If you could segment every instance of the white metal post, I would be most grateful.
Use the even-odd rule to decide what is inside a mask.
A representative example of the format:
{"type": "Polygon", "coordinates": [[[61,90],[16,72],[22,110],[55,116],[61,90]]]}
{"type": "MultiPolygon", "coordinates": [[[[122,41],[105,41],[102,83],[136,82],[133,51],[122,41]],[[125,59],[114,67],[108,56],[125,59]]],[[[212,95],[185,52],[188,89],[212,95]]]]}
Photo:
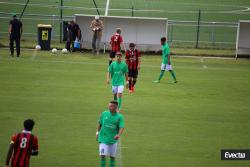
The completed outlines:
{"type": "Polygon", "coordinates": [[[105,12],[105,16],[108,16],[108,13],[110,0],[107,0],[106,5],[105,12]]]}
{"type": "Polygon", "coordinates": [[[236,43],[236,54],[235,52],[236,56],[235,54],[235,59],[237,59],[238,53],[238,46],[239,36],[240,26],[240,22],[239,20],[237,30],[236,43]]]}

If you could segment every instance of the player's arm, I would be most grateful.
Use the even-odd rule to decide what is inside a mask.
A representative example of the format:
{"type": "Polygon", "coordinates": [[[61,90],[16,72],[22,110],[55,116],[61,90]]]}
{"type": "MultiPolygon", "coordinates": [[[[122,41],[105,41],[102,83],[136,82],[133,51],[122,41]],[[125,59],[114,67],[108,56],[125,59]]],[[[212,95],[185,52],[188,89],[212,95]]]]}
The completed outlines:
{"type": "Polygon", "coordinates": [[[39,151],[38,147],[39,149],[38,144],[38,140],[36,136],[34,139],[34,142],[33,143],[31,155],[33,156],[37,156],[39,152],[38,149],[39,151]]]}
{"type": "Polygon", "coordinates": [[[120,138],[124,130],[124,128],[120,128],[118,133],[114,138],[117,140],[120,138]]]}
{"type": "Polygon", "coordinates": [[[108,83],[109,85],[111,76],[110,72],[107,72],[106,81],[107,85],[108,83]]]}
{"type": "Polygon", "coordinates": [[[126,48],[124,43],[123,40],[122,36],[120,34],[119,38],[120,36],[120,46],[121,44],[125,54],[126,52],[126,48]]]}
{"type": "Polygon", "coordinates": [[[110,64],[108,68],[108,71],[106,77],[106,83],[109,84],[110,82],[112,70],[112,64],[110,64]]]}
{"type": "Polygon", "coordinates": [[[125,73],[126,83],[126,88],[130,87],[129,86],[128,76],[128,72],[125,73]]]}
{"type": "Polygon", "coordinates": [[[104,29],[104,25],[102,21],[100,19],[100,30],[103,30],[104,29]]]}
{"type": "MultiPolygon", "coordinates": [[[[69,42],[71,37],[70,37],[70,30],[69,27],[67,27],[67,41],[69,42]]],[[[69,26],[69,25],[68,25],[69,26]]]]}
{"type": "Polygon", "coordinates": [[[110,49],[110,51],[112,51],[112,47],[113,41],[112,43],[113,37],[111,37],[109,45],[110,49]]]}
{"type": "Polygon", "coordinates": [[[12,29],[12,24],[10,22],[8,30],[9,34],[10,37],[12,29]]]}
{"type": "Polygon", "coordinates": [[[117,140],[121,137],[121,136],[124,130],[124,126],[125,128],[124,123],[124,118],[122,115],[120,118],[119,125],[119,129],[118,134],[113,138],[117,140]]]}
{"type": "Polygon", "coordinates": [[[122,41],[121,45],[122,44],[124,51],[125,52],[126,52],[126,48],[124,43],[122,41]]]}
{"type": "Polygon", "coordinates": [[[22,24],[21,22],[20,32],[20,36],[22,36],[23,28],[22,29],[22,24]]]}
{"type": "Polygon", "coordinates": [[[9,149],[7,155],[5,165],[7,167],[9,167],[9,163],[12,156],[13,151],[14,147],[14,143],[12,140],[9,146],[9,149]]]}
{"type": "Polygon", "coordinates": [[[126,63],[124,71],[125,73],[126,84],[127,82],[128,84],[128,65],[126,63]]]}
{"type": "Polygon", "coordinates": [[[98,136],[101,129],[101,124],[99,123],[97,127],[96,136],[96,140],[98,140],[98,136]]]}
{"type": "Polygon", "coordinates": [[[166,49],[166,56],[168,59],[168,65],[170,65],[170,56],[169,49],[166,49]]]}
{"type": "Polygon", "coordinates": [[[170,54],[169,47],[168,47],[164,49],[164,56],[167,57],[168,61],[169,62],[167,62],[169,66],[170,64],[170,54]]]}
{"type": "Polygon", "coordinates": [[[32,150],[31,155],[33,156],[37,156],[39,152],[38,150],[32,150]]]}
{"type": "Polygon", "coordinates": [[[94,27],[93,22],[93,20],[90,25],[90,27],[92,30],[93,32],[93,25],[94,27]]]}
{"type": "Polygon", "coordinates": [[[103,122],[102,117],[102,113],[98,121],[98,124],[96,134],[96,140],[98,140],[98,136],[102,126],[102,120],[103,122]]]}

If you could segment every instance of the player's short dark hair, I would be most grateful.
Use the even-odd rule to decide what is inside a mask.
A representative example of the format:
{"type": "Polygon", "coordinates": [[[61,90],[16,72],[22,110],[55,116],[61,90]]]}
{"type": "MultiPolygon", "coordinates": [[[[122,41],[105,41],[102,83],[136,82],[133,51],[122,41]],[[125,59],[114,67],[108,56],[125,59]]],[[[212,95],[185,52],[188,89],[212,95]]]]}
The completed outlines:
{"type": "Polygon", "coordinates": [[[135,47],[135,44],[134,43],[130,43],[129,46],[130,47],[135,47]]]}
{"type": "Polygon", "coordinates": [[[161,40],[161,42],[166,42],[166,37],[162,37],[161,40]]]}
{"type": "Polygon", "coordinates": [[[118,105],[118,102],[114,100],[110,101],[111,105],[112,104],[118,105]]]}
{"type": "Polygon", "coordinates": [[[116,32],[120,34],[121,32],[121,28],[116,28],[116,32]]]}
{"type": "Polygon", "coordinates": [[[35,124],[35,123],[32,119],[28,119],[26,120],[25,120],[23,124],[24,124],[25,131],[26,130],[31,131],[33,128],[35,124]]]}

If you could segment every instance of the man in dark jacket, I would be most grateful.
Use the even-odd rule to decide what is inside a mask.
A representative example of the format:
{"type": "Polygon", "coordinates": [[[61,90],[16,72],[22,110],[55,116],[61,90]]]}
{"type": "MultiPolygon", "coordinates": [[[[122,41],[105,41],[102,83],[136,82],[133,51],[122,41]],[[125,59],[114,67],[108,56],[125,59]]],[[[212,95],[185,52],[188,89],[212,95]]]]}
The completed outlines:
{"type": "Polygon", "coordinates": [[[74,51],[74,42],[76,39],[77,37],[79,41],[80,39],[81,41],[81,31],[78,24],[76,22],[75,24],[75,20],[74,22],[73,20],[69,22],[67,29],[67,36],[66,49],[69,51],[71,51],[70,46],[72,43],[72,51],[74,51]]]}
{"type": "Polygon", "coordinates": [[[18,20],[16,14],[14,14],[11,16],[14,18],[10,21],[9,26],[9,41],[10,41],[9,45],[12,58],[14,55],[14,42],[15,40],[16,47],[17,57],[21,56],[20,55],[20,41],[22,33],[22,22],[18,20]]]}

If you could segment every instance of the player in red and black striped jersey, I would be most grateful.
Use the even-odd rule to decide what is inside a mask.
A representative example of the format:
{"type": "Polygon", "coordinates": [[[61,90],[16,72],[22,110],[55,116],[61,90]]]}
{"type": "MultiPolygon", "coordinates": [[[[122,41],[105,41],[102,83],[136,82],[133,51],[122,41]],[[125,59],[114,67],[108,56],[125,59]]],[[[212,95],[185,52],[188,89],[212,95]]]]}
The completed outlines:
{"type": "Polygon", "coordinates": [[[35,156],[38,155],[38,138],[32,134],[31,133],[32,130],[35,123],[32,119],[28,119],[24,121],[24,130],[20,133],[16,134],[12,136],[10,144],[9,149],[6,160],[5,167],[9,167],[10,161],[11,159],[11,167],[29,167],[29,164],[30,156],[33,155],[35,156]]]}
{"type": "Polygon", "coordinates": [[[140,51],[135,48],[135,44],[134,43],[130,43],[129,45],[129,49],[130,50],[126,51],[126,62],[128,66],[128,72],[129,88],[129,92],[132,93],[134,92],[134,87],[136,83],[138,74],[138,70],[140,69],[140,51]]]}
{"type": "Polygon", "coordinates": [[[123,46],[124,51],[126,51],[125,47],[123,43],[123,39],[121,35],[121,30],[122,29],[118,28],[117,27],[116,32],[114,35],[112,35],[110,42],[110,56],[109,65],[111,64],[115,57],[117,52],[121,52],[121,43],[123,46]]]}

